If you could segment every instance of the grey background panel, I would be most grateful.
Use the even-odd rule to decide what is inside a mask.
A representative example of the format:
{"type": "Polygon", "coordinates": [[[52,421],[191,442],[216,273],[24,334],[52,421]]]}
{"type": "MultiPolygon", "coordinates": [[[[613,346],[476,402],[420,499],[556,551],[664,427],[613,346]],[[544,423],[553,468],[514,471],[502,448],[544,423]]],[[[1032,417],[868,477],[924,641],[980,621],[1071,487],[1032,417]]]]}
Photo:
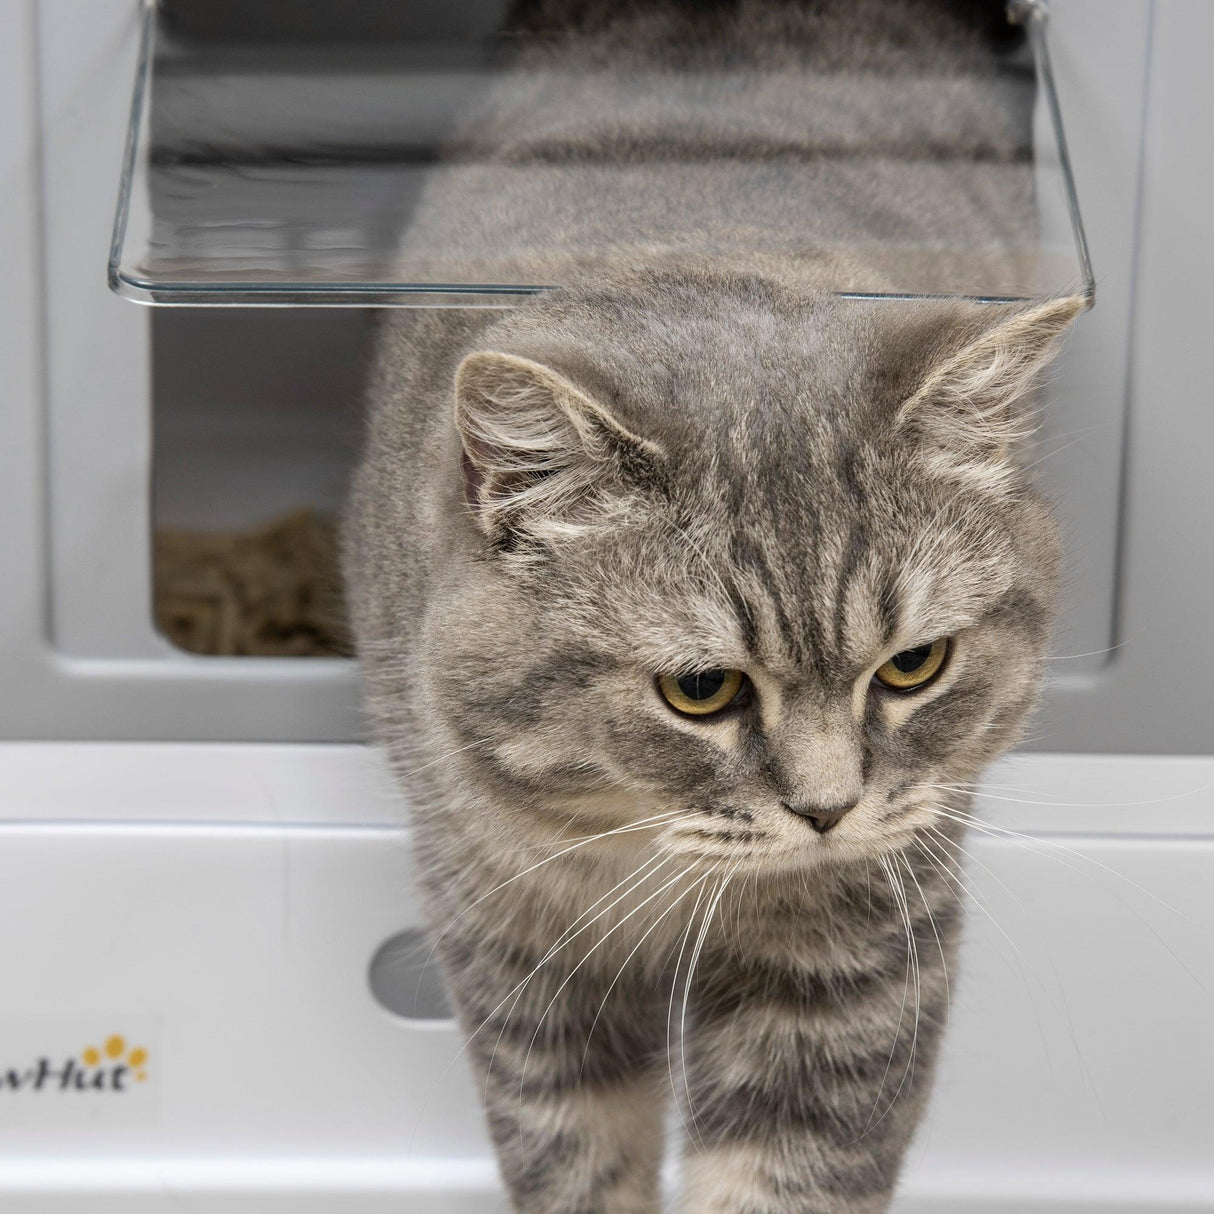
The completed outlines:
{"type": "Polygon", "coordinates": [[[5,340],[4,475],[0,477],[0,549],[6,581],[0,589],[0,735],[10,739],[350,740],[366,733],[355,671],[344,661],[203,660],[175,653],[152,631],[148,590],[150,449],[148,313],[109,294],[102,266],[112,220],[142,7],[133,0],[42,0],[36,5],[11,3],[4,13],[15,38],[4,41],[3,207],[4,275],[0,277],[0,313],[5,340]]]}
{"type": "MultiPolygon", "coordinates": [[[[1169,0],[1154,6],[1142,184],[1129,349],[1127,441],[1114,644],[1108,664],[1093,676],[1060,677],[1039,724],[1044,746],[1054,749],[1137,752],[1210,753],[1214,748],[1214,652],[1209,643],[1211,605],[1214,601],[1214,481],[1210,467],[1214,424],[1209,377],[1214,259],[1205,202],[1214,190],[1214,109],[1210,105],[1208,52],[1214,41],[1214,6],[1201,0],[1169,0]]],[[[1112,343],[1095,352],[1108,361],[1126,358],[1126,347],[1112,343]]],[[[1095,39],[1087,53],[1099,57],[1103,45],[1095,39]]]]}
{"type": "Polygon", "coordinates": [[[1097,281],[1096,309],[1079,318],[1062,357],[1050,372],[1041,396],[1042,429],[1035,457],[1042,484],[1058,505],[1066,535],[1065,606],[1056,637],[1056,653],[1068,657],[1055,665],[1059,674],[1073,676],[1100,668],[1114,639],[1118,550],[1130,342],[1129,334],[1149,34],[1149,5],[1080,0],[1050,5],[1049,37],[1083,217],[1097,281]]]}

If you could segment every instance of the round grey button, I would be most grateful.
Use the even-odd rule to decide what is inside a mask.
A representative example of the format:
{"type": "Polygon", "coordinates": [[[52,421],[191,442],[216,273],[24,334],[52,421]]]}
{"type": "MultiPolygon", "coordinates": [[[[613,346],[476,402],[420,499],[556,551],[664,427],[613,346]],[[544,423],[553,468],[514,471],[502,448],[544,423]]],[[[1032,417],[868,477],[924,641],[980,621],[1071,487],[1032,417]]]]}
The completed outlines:
{"type": "Polygon", "coordinates": [[[410,928],[390,937],[377,949],[370,963],[369,982],[372,993],[381,1006],[393,1014],[414,1021],[438,1022],[452,1020],[453,1016],[443,986],[441,969],[436,958],[431,955],[431,945],[425,932],[419,928],[410,928]]]}

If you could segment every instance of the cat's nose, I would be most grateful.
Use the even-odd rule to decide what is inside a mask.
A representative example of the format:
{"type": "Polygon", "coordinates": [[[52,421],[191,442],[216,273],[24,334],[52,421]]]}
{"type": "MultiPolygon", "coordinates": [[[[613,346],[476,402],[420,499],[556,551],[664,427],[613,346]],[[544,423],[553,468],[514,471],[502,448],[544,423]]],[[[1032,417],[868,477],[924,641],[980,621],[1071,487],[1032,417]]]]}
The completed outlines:
{"type": "Polygon", "coordinates": [[[838,823],[854,806],[856,802],[828,807],[814,804],[799,805],[786,802],[781,803],[791,812],[807,820],[817,833],[825,834],[835,827],[838,823]]]}

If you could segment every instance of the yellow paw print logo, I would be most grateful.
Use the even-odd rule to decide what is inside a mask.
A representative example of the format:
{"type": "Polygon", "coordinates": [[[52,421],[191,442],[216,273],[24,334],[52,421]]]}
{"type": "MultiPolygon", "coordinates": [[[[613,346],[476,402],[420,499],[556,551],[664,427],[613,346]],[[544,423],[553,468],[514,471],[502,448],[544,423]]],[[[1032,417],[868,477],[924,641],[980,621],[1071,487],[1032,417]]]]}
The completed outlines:
{"type": "Polygon", "coordinates": [[[82,1051],[82,1061],[90,1068],[100,1066],[103,1062],[124,1063],[134,1072],[135,1079],[140,1082],[146,1081],[147,1075],[145,1068],[149,1055],[145,1048],[137,1046],[129,1050],[125,1038],[119,1034],[108,1037],[101,1048],[89,1046],[82,1051]]]}

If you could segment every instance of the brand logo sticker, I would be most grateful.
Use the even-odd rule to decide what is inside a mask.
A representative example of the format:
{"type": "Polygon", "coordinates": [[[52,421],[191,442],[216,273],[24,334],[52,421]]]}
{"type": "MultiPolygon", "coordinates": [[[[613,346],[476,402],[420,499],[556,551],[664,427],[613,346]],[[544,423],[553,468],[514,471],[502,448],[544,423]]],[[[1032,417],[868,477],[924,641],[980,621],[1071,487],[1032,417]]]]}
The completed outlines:
{"type": "Polygon", "coordinates": [[[155,1043],[155,1024],[144,1017],[89,1017],[112,1031],[86,1034],[80,1030],[84,1018],[28,1018],[0,1021],[0,1123],[8,1126],[110,1122],[121,1124],[144,1123],[156,1119],[159,1065],[155,1043]]]}

